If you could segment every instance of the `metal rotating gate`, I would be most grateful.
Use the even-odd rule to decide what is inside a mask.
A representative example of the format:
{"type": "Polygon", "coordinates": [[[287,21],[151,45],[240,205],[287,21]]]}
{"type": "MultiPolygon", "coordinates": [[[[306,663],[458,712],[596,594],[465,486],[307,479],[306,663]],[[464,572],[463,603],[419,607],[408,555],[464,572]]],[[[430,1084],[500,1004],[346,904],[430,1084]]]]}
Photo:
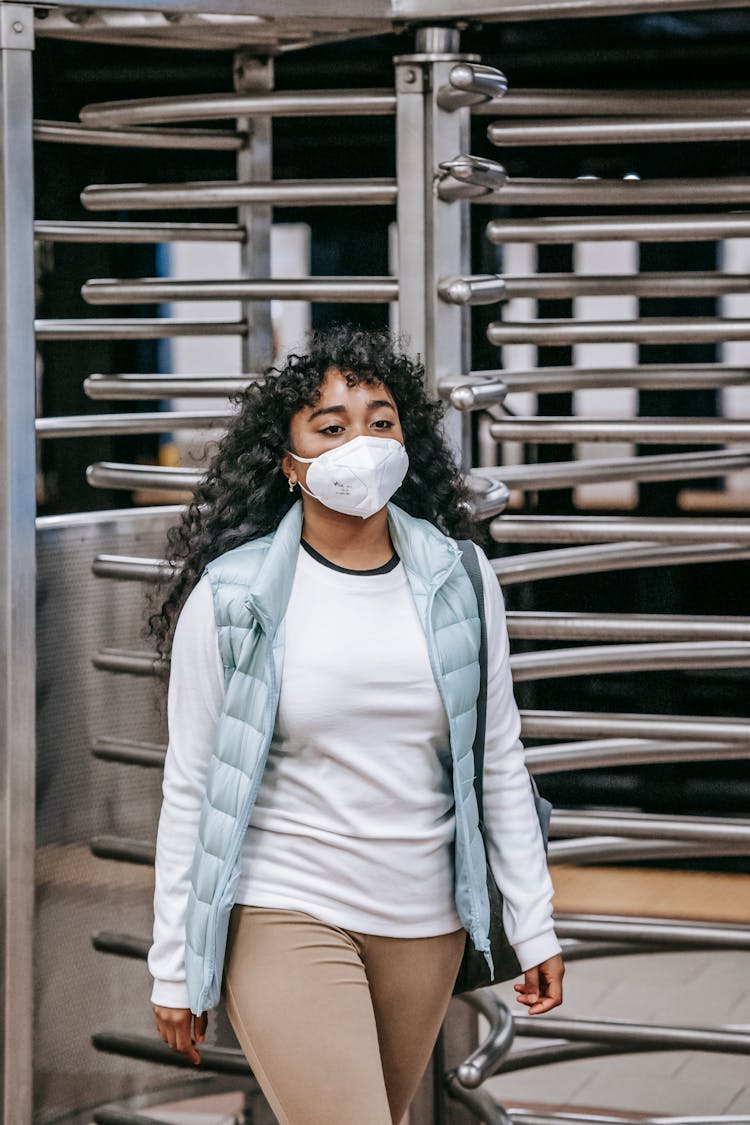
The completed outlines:
{"type": "MultiPolygon", "coordinates": [[[[506,548],[492,563],[505,588],[557,577],[712,563],[719,583],[722,563],[750,558],[750,522],[720,514],[738,496],[750,465],[750,417],[740,416],[750,348],[750,277],[737,250],[750,235],[750,177],[708,176],[509,175],[504,163],[519,148],[605,152],[614,145],[745,142],[750,136],[745,92],[514,89],[512,59],[506,76],[462,49],[448,4],[414,2],[408,5],[351,4],[345,17],[326,4],[230,4],[42,8],[36,10],[37,35],[94,43],[233,48],[233,94],[172,96],[85,106],[75,122],[32,121],[33,8],[0,2],[2,419],[3,677],[3,1061],[4,1121],[147,1122],[150,1107],[182,1097],[244,1090],[248,1122],[272,1119],[219,1011],[199,1071],[180,1062],[151,1030],[145,957],[149,941],[154,839],[166,732],[154,704],[154,659],[139,637],[143,590],[159,572],[165,532],[180,510],[173,497],[199,480],[202,469],[94,461],[86,474],[91,488],[148,490],[153,502],[140,508],[35,519],[36,443],[119,433],[217,433],[230,415],[221,398],[253,378],[271,357],[271,301],[384,303],[425,360],[430,392],[451,404],[446,425],[493,539],[506,548]],[[91,306],[134,306],[132,315],[34,320],[34,243],[45,248],[62,242],[235,245],[235,276],[185,280],[171,276],[89,278],[82,293],[91,306]],[[52,418],[36,410],[34,330],[38,341],[224,339],[239,341],[240,371],[80,373],[90,399],[123,403],[122,411],[52,418]],[[81,197],[91,220],[54,220],[32,215],[32,138],[51,144],[159,149],[166,165],[176,149],[237,154],[232,180],[87,185],[81,197]],[[271,277],[272,212],[287,207],[345,209],[396,207],[390,275],[271,277]],[[396,175],[391,178],[273,180],[271,158],[273,120],[337,116],[388,117],[393,123],[396,175]],[[275,91],[269,51],[390,30],[395,22],[415,25],[388,89],[275,91]],[[682,517],[627,514],[627,498],[640,483],[717,480],[724,484],[682,517]],[[711,417],[639,417],[632,395],[672,388],[720,391],[711,417]],[[715,315],[643,315],[649,300],[669,297],[724,302],[715,315]],[[721,247],[714,269],[686,271],[668,252],[687,241],[721,247]],[[585,515],[587,488],[621,486],[626,514],[585,515]],[[498,368],[474,369],[471,328],[482,305],[498,368]],[[674,343],[714,348],[708,360],[661,363],[647,349],[674,343]],[[200,314],[139,316],[137,307],[199,301],[200,314]],[[479,265],[469,234],[484,208],[488,216],[479,265]],[[545,268],[544,247],[572,248],[562,268],[545,268]],[[488,139],[479,152],[472,147],[471,121],[486,117],[488,139]],[[127,411],[127,402],[160,404],[178,396],[185,408],[127,411]],[[216,302],[239,302],[238,315],[216,315],[216,302]],[[540,315],[551,301],[569,303],[563,316],[540,315]],[[649,443],[691,450],[635,454],[649,443]],[[193,212],[220,211],[221,221],[183,219],[193,212]],[[578,500],[554,509],[560,489],[578,500]],[[647,255],[653,245],[663,249],[657,270],[647,255]],[[553,394],[567,409],[541,409],[553,394]]],[[[483,1084],[494,1073],[616,1053],[682,1049],[748,1054],[750,1032],[719,1026],[676,1026],[513,1013],[490,991],[454,1001],[433,1064],[411,1112],[412,1125],[442,1121],[562,1123],[570,1114],[514,1112],[495,1103],[483,1084]],[[523,1049],[523,1036],[549,1038],[549,1046],[523,1049]],[[477,1011],[489,1022],[487,1038],[477,1043],[477,1011]]],[[[742,669],[750,665],[750,617],[510,611],[510,636],[527,644],[511,658],[517,685],[640,671],[742,669]]],[[[534,707],[522,709],[529,767],[537,774],[631,763],[725,761],[747,757],[747,722],[734,718],[534,707]]],[[[748,854],[750,819],[561,809],[554,811],[549,862],[569,864],[748,854]]],[[[612,915],[556,915],[567,961],[674,950],[748,950],[750,938],[742,926],[612,915]]],[[[669,9],[670,3],[567,5],[552,0],[547,15],[669,9]]],[[[469,14],[487,20],[535,15],[530,0],[524,5],[474,4],[469,14]]]]}

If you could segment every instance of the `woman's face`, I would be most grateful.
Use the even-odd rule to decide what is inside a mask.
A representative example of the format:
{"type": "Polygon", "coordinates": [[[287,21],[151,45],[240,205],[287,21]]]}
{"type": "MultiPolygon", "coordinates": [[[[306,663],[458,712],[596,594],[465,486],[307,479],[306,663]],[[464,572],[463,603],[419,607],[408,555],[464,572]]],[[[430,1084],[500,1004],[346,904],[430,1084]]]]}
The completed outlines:
{"type": "MultiPolygon", "coordinates": [[[[350,387],[339,370],[332,368],[327,371],[321,386],[319,401],[296,412],[290,419],[290,449],[301,457],[316,457],[361,435],[389,437],[404,443],[397,407],[391,394],[383,384],[361,382],[350,387]]],[[[284,454],[282,469],[289,480],[295,482],[299,480],[305,485],[309,465],[284,454]]]]}

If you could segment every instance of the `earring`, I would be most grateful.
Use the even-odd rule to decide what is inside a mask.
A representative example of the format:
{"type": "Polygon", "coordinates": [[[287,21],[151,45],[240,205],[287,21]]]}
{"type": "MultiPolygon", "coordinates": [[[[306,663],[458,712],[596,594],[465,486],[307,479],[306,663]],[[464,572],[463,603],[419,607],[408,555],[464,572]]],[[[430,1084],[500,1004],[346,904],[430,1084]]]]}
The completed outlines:
{"type": "Polygon", "coordinates": [[[293,492],[295,487],[296,482],[293,482],[290,477],[289,479],[288,477],[289,488],[289,492],[293,492]]]}

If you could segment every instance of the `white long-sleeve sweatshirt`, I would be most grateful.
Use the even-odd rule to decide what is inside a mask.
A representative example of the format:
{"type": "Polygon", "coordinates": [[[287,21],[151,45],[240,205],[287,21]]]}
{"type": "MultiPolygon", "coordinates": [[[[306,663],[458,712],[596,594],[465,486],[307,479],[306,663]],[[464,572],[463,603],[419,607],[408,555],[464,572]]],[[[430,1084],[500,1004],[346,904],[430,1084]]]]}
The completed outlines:
{"type": "MultiPolygon", "coordinates": [[[[269,755],[242,848],[236,902],[299,909],[353,931],[407,937],[444,933],[461,927],[453,899],[452,845],[455,829],[447,720],[429,664],[426,642],[399,557],[377,570],[355,572],[333,565],[302,543],[286,615],[286,641],[280,700],[269,755]]],[[[154,980],[151,1002],[170,1007],[189,1007],[184,966],[184,931],[189,875],[208,765],[222,707],[224,679],[208,577],[202,578],[186,600],[174,632],[168,698],[168,740],[156,850],[153,941],[147,963],[154,980]]],[[[523,971],[561,951],[552,922],[552,887],[519,734],[520,718],[513,696],[502,593],[488,559],[480,549],[488,635],[488,695],[484,785],[485,821],[490,865],[504,896],[504,924],[523,971]]]]}

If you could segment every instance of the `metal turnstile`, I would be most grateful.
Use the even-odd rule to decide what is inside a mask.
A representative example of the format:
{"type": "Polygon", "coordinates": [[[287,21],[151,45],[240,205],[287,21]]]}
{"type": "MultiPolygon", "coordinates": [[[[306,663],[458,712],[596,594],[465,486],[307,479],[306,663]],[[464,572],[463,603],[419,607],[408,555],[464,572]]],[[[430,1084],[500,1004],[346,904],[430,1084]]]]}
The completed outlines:
{"type": "MultiPolygon", "coordinates": [[[[321,4],[271,9],[226,1],[210,13],[167,2],[158,9],[59,7],[37,10],[37,33],[50,38],[188,48],[210,44],[234,50],[235,93],[173,96],[84,106],[79,123],[31,120],[32,7],[0,2],[0,80],[2,104],[2,396],[3,685],[5,802],[3,971],[5,1121],[146,1122],[149,1107],[181,1097],[243,1091],[247,1120],[271,1120],[227,1024],[217,1013],[201,1069],[187,1068],[152,1032],[144,961],[149,942],[153,849],[165,731],[154,688],[158,670],[140,635],[145,591],[160,573],[165,532],[180,508],[169,498],[196,483],[202,470],[95,461],[86,474],[91,488],[146,489],[171,501],[132,510],[34,519],[35,442],[99,434],[217,432],[231,414],[221,398],[259,375],[271,355],[270,300],[384,303],[425,361],[430,390],[449,404],[446,426],[494,541],[551,548],[499,556],[492,563],[504,587],[562,576],[711,562],[750,558],[750,524],[714,511],[675,517],[523,510],[523,498],[594,485],[721,478],[729,482],[750,467],[750,417],[547,416],[535,396],[617,389],[740,388],[748,383],[749,277],[733,268],[701,273],[631,268],[603,271],[595,248],[750,238],[748,177],[643,179],[515,177],[501,163],[516,148],[732,142],[750,137],[742,95],[735,92],[513,90],[513,78],[465,53],[445,4],[351,5],[345,17],[321,4]],[[227,337],[241,340],[242,373],[88,373],[85,392],[100,401],[196,400],[188,409],[35,418],[34,328],[39,341],[227,337]],[[91,278],[82,289],[90,305],[134,306],[134,315],[33,321],[33,242],[238,243],[238,275],[221,279],[91,278]],[[49,221],[32,215],[32,138],[51,144],[136,147],[236,152],[236,177],[229,181],[87,185],[81,196],[91,221],[49,221]],[[397,208],[398,265],[388,277],[270,277],[271,209],[364,206],[397,208]],[[383,179],[272,180],[272,122],[278,118],[382,115],[393,120],[396,176],[383,179]],[[390,30],[397,18],[415,22],[414,50],[397,55],[390,89],[276,91],[268,51],[390,30]],[[740,315],[642,317],[633,301],[695,295],[740,302],[740,315]],[[737,362],[643,363],[633,349],[674,342],[734,346],[737,362]],[[470,310],[487,304],[487,340],[500,352],[497,370],[473,369],[470,310]],[[487,209],[486,250],[498,254],[496,272],[474,272],[469,236],[478,208],[487,209]],[[625,360],[594,362],[584,350],[560,367],[544,365],[544,349],[623,345],[625,360]],[[580,267],[553,273],[538,269],[538,246],[581,247],[580,267]],[[141,317],[137,305],[201,301],[202,315],[141,317]],[[570,318],[533,318],[536,301],[578,301],[570,318]],[[528,454],[550,444],[586,447],[587,455],[556,462],[528,454]],[[636,444],[707,445],[709,450],[634,455],[636,444]],[[488,117],[486,149],[472,152],[471,121],[488,117]],[[239,301],[238,317],[212,316],[212,301],[239,301]],[[222,213],[221,222],[183,220],[195,209],[222,213]],[[603,296],[627,312],[599,319],[603,296]],[[70,1013],[70,1029],[53,1019],[59,1011],[70,1013]]],[[[628,1051],[693,1049],[748,1053],[750,1033],[735,1028],[654,1026],[617,1020],[517,1015],[490,991],[454,1001],[431,1070],[412,1109],[412,1125],[444,1120],[504,1123],[522,1118],[495,1103],[482,1085],[490,1074],[628,1051]],[[489,1037],[477,1045],[477,1012],[490,1022],[489,1037]],[[548,1047],[519,1048],[522,1036],[550,1038],[548,1047]]],[[[750,618],[510,612],[511,637],[543,643],[512,657],[516,683],[646,670],[744,668],[750,664],[750,618]]],[[[735,718],[534,709],[522,711],[530,768],[537,774],[628,763],[726,761],[746,755],[747,723],[735,718]]],[[[748,854],[750,820],[557,808],[552,820],[551,864],[748,854]]],[[[665,919],[561,914],[556,923],[568,960],[680,949],[749,949],[742,927],[665,919]]],[[[700,7],[683,2],[572,4],[551,2],[546,15],[700,7]]],[[[471,6],[486,21],[534,16],[538,4],[471,6]]],[[[551,1125],[571,1118],[547,1112],[533,1118],[551,1125]]]]}

